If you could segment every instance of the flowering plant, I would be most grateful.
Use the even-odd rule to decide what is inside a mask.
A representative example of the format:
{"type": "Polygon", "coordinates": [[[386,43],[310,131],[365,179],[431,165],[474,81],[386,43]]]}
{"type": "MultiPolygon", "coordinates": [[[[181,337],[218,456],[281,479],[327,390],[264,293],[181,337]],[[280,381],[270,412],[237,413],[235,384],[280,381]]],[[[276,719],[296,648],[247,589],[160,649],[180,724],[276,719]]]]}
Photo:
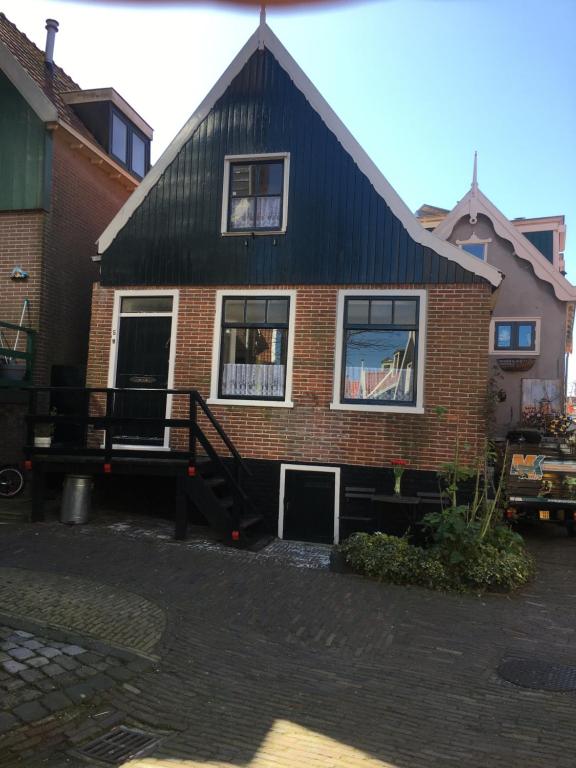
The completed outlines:
{"type": "Polygon", "coordinates": [[[394,487],[394,495],[401,495],[401,479],[404,472],[407,466],[409,465],[409,461],[405,459],[398,458],[396,459],[391,459],[390,462],[392,466],[395,480],[394,487]]]}
{"type": "Polygon", "coordinates": [[[572,425],[572,421],[569,416],[563,415],[559,415],[551,421],[548,427],[548,431],[554,436],[559,437],[566,435],[570,429],[572,425]]]}

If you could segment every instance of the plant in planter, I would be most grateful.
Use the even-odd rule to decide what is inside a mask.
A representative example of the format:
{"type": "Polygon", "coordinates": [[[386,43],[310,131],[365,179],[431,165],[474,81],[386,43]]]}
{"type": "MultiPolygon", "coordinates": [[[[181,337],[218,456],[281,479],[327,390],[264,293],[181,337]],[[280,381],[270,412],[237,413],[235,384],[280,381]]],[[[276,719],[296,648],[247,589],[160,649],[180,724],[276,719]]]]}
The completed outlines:
{"type": "MultiPolygon", "coordinates": [[[[36,423],[34,433],[35,433],[34,442],[35,447],[41,447],[46,448],[51,446],[52,439],[54,432],[54,425],[52,422],[36,423]]],[[[49,414],[51,417],[57,414],[56,408],[51,408],[49,414]]]]}

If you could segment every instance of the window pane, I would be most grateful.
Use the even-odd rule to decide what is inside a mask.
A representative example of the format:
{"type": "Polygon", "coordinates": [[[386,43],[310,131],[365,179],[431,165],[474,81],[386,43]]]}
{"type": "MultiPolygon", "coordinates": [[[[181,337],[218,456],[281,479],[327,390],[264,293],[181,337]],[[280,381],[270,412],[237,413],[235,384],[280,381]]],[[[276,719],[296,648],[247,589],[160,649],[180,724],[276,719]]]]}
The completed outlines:
{"type": "Polygon", "coordinates": [[[496,325],[496,348],[510,348],[511,344],[512,326],[509,324],[503,324],[501,323],[496,325]]]}
{"type": "Polygon", "coordinates": [[[112,119],[112,146],[111,150],[112,154],[126,164],[127,158],[127,125],[113,112],[112,119]]]}
{"type": "Polygon", "coordinates": [[[390,300],[383,301],[379,300],[373,300],[371,303],[371,307],[370,324],[392,324],[392,308],[393,302],[390,300]]]}
{"type": "Polygon", "coordinates": [[[255,198],[240,198],[231,200],[231,206],[230,225],[231,229],[249,229],[254,227],[254,222],[255,198]]]}
{"type": "Polygon", "coordinates": [[[461,248],[476,257],[480,259],[484,260],[485,254],[485,244],[472,243],[462,244],[461,248]]]}
{"type": "Polygon", "coordinates": [[[280,221],[281,197],[263,197],[257,198],[256,219],[256,228],[262,229],[266,228],[271,229],[278,229],[280,226],[280,221]]]}
{"type": "Polygon", "coordinates": [[[347,324],[368,324],[369,320],[369,307],[370,303],[369,300],[348,300],[347,307],[347,324]]]}
{"type": "Polygon", "coordinates": [[[253,194],[260,195],[281,195],[282,191],[283,162],[277,162],[275,163],[265,163],[253,166],[254,170],[254,189],[253,194]]]}
{"type": "Polygon", "coordinates": [[[406,301],[394,301],[394,324],[399,325],[417,325],[417,308],[416,301],[412,300],[406,301]]]}
{"type": "Polygon", "coordinates": [[[143,177],[145,173],[145,143],[140,137],[133,133],[132,138],[132,161],[131,166],[135,173],[143,177]]]}
{"type": "Polygon", "coordinates": [[[231,178],[230,182],[231,188],[231,197],[245,197],[253,194],[251,187],[251,165],[238,165],[236,164],[231,166],[231,178]]]}
{"type": "Polygon", "coordinates": [[[241,329],[224,329],[222,343],[221,396],[276,398],[284,397],[286,361],[287,351],[287,330],[267,328],[243,328],[241,329]]]}
{"type": "Polygon", "coordinates": [[[346,332],[344,398],[348,400],[365,400],[383,402],[413,402],[415,393],[416,345],[416,331],[373,330],[350,330],[346,332]]]}
{"type": "Polygon", "coordinates": [[[121,303],[121,312],[125,313],[168,312],[172,312],[172,297],[168,296],[162,296],[158,297],[150,296],[142,297],[130,297],[122,298],[121,303]]]}
{"type": "Polygon", "coordinates": [[[246,323],[266,323],[266,299],[249,299],[246,303],[246,323]]]}
{"type": "Polygon", "coordinates": [[[284,324],[288,324],[288,315],[289,299],[275,299],[273,300],[268,300],[267,313],[267,323],[271,324],[273,323],[284,324]]]}
{"type": "Polygon", "coordinates": [[[225,301],[224,318],[226,323],[240,323],[244,322],[244,315],[245,299],[227,299],[225,301]]]}
{"type": "Polygon", "coordinates": [[[534,346],[533,333],[534,328],[532,324],[519,324],[518,329],[518,348],[529,349],[534,346]]]}

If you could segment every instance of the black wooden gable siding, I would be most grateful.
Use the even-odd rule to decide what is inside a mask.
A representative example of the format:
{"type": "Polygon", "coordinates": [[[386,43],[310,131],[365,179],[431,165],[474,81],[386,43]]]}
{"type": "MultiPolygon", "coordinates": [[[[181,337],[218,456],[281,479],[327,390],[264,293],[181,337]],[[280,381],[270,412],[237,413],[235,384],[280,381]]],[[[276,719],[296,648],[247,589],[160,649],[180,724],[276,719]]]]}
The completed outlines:
{"type": "Polygon", "coordinates": [[[482,281],[477,276],[414,241],[269,51],[256,51],[103,255],[101,276],[103,285],[268,284],[459,283],[482,281]],[[290,176],[287,233],[275,236],[221,236],[221,221],[224,156],[290,151],[290,176]]]}

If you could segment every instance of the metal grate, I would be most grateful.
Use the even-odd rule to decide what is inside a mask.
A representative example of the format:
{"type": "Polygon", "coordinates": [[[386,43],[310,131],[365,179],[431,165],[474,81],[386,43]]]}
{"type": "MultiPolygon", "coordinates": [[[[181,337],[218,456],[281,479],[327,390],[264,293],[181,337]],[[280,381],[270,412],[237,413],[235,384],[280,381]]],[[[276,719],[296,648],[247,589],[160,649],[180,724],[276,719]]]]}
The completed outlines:
{"type": "Polygon", "coordinates": [[[549,691],[564,692],[576,690],[576,667],[560,665],[532,659],[522,658],[503,661],[498,668],[498,673],[503,679],[520,687],[549,691]]]}
{"type": "Polygon", "coordinates": [[[113,765],[121,763],[130,758],[141,756],[149,751],[161,741],[160,737],[136,729],[120,726],[110,732],[99,737],[77,751],[77,753],[85,757],[113,765]]]}

